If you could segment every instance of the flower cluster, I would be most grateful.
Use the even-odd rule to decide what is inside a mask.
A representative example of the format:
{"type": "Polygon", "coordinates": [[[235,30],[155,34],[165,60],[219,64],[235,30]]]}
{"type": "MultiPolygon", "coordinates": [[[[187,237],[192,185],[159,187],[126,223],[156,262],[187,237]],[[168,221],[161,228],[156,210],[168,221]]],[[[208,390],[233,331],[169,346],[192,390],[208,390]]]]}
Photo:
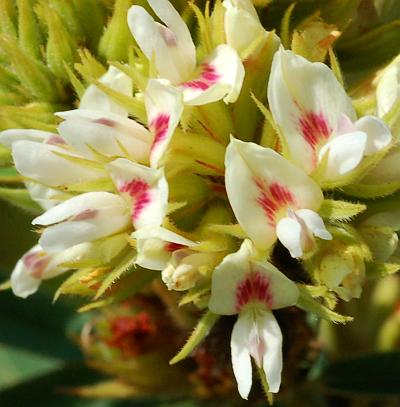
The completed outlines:
{"type": "Polygon", "coordinates": [[[400,187],[397,158],[398,119],[394,120],[399,101],[399,63],[395,60],[377,79],[377,116],[356,111],[341,82],[336,60],[331,52],[335,72],[322,62],[313,62],[282,46],[277,35],[264,29],[250,0],[225,0],[203,14],[193,5],[200,24],[199,41],[197,48],[185,21],[167,0],[147,0],[159,22],[143,7],[134,5],[127,12],[127,22],[137,46],[130,64],[114,63],[84,91],[77,109],[55,113],[61,119],[56,132],[31,129],[13,129],[0,132],[0,142],[11,149],[14,164],[31,196],[45,211],[32,221],[40,233],[39,243],[21,258],[11,276],[11,286],[16,296],[25,297],[35,293],[42,281],[73,270],[56,294],[77,294],[93,297],[88,309],[115,302],[134,294],[160,275],[168,290],[182,292],[181,304],[193,303],[198,311],[206,311],[192,337],[174,361],[188,355],[221,315],[239,315],[231,333],[232,366],[240,395],[247,400],[252,384],[252,358],[268,392],[279,392],[283,362],[282,333],[273,310],[295,306],[336,323],[351,319],[332,311],[338,298],[345,300],[360,296],[365,278],[391,273],[400,267],[397,252],[398,211],[389,197],[400,187]],[[291,261],[278,261],[279,256],[291,261]]]}

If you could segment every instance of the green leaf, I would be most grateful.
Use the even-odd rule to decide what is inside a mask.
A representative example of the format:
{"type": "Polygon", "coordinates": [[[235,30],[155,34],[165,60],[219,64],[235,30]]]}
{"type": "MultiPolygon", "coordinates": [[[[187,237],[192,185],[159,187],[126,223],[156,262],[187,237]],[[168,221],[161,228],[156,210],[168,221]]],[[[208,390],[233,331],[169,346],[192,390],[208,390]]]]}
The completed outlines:
{"type": "Polygon", "coordinates": [[[400,396],[399,380],[400,374],[400,352],[388,352],[386,353],[374,353],[357,357],[350,358],[333,363],[327,366],[323,372],[320,380],[325,388],[331,392],[337,392],[343,395],[354,396],[400,396]]]}
{"type": "Polygon", "coordinates": [[[210,225],[206,228],[213,232],[226,234],[240,239],[245,239],[247,236],[243,229],[242,228],[239,224],[227,225],[223,225],[213,224],[215,225],[210,225]]]}
{"type": "Polygon", "coordinates": [[[15,206],[33,214],[40,214],[43,210],[37,203],[32,200],[28,191],[24,189],[20,189],[0,188],[0,198],[5,200],[15,206]]]}
{"type": "Polygon", "coordinates": [[[104,294],[106,290],[110,288],[112,284],[116,282],[116,280],[120,279],[123,274],[131,271],[135,264],[136,256],[134,253],[131,252],[125,256],[122,260],[113,270],[108,273],[106,277],[102,282],[94,298],[96,300],[104,294]]]}
{"type": "Polygon", "coordinates": [[[128,298],[132,296],[144,288],[148,284],[153,280],[159,276],[159,272],[147,270],[142,269],[141,272],[137,272],[127,276],[120,280],[116,282],[116,286],[112,293],[105,298],[97,301],[91,302],[79,308],[77,312],[86,312],[95,309],[101,308],[116,303],[123,301],[128,298]]]}
{"type": "Polygon", "coordinates": [[[347,195],[359,198],[364,198],[366,199],[384,197],[390,195],[396,192],[400,187],[400,182],[390,182],[388,183],[378,184],[372,185],[374,184],[365,184],[355,183],[357,184],[347,186],[343,188],[343,192],[347,195]]]}
{"type": "Polygon", "coordinates": [[[188,291],[181,299],[179,303],[179,306],[188,305],[186,304],[192,303],[192,302],[196,304],[197,302],[201,300],[210,293],[211,288],[208,284],[206,287],[202,286],[198,287],[196,287],[188,291]]]}
{"type": "Polygon", "coordinates": [[[300,292],[300,296],[297,305],[300,308],[308,312],[315,314],[319,317],[334,323],[345,323],[353,320],[353,318],[348,316],[344,316],[331,310],[320,303],[314,299],[308,291],[307,286],[302,285],[298,284],[298,288],[300,292]]]}
{"type": "Polygon", "coordinates": [[[133,45],[133,38],[128,27],[126,15],[133,2],[132,0],[116,0],[114,4],[114,12],[100,40],[99,47],[99,52],[106,60],[121,61],[127,62],[128,58],[129,45],[133,45]]]}
{"type": "Polygon", "coordinates": [[[7,344],[31,351],[38,354],[48,355],[57,359],[80,359],[80,352],[66,334],[66,326],[75,316],[72,308],[60,303],[52,306],[50,298],[40,292],[24,300],[20,298],[15,297],[13,293],[9,291],[1,292],[0,299],[0,308],[7,311],[7,313],[3,312],[0,318],[0,324],[2,328],[0,331],[0,343],[7,344]]]}
{"type": "Polygon", "coordinates": [[[58,102],[64,99],[64,95],[59,83],[55,79],[47,67],[38,61],[26,54],[20,49],[16,40],[10,37],[2,36],[0,39],[0,46],[6,53],[21,83],[32,95],[41,101],[54,102],[58,102]]]}
{"type": "Polygon", "coordinates": [[[17,0],[18,12],[18,37],[19,43],[22,49],[30,55],[36,59],[40,59],[40,51],[41,39],[39,27],[37,23],[36,17],[33,10],[32,4],[32,0],[17,0]]]}
{"type": "Polygon", "coordinates": [[[68,82],[69,76],[65,68],[65,64],[72,66],[75,56],[75,51],[77,46],[73,38],[58,13],[53,9],[43,4],[38,4],[35,9],[40,16],[46,23],[48,32],[48,36],[46,46],[46,57],[47,65],[56,77],[61,79],[68,82]]]}
{"type": "Polygon", "coordinates": [[[283,45],[287,50],[290,46],[291,41],[290,28],[290,22],[292,15],[294,9],[296,5],[296,2],[293,2],[286,10],[283,17],[281,24],[281,30],[280,35],[282,42],[283,45]]]}
{"type": "Polygon", "coordinates": [[[170,361],[170,365],[175,364],[181,361],[190,355],[190,354],[201,342],[208,334],[212,327],[213,327],[220,317],[220,316],[215,314],[210,311],[207,311],[197,324],[192,333],[183,347],[170,361]]]}
{"type": "Polygon", "coordinates": [[[329,55],[329,59],[331,68],[340,84],[344,87],[344,81],[342,72],[340,66],[339,62],[331,46],[328,50],[329,55]]]}
{"type": "Polygon", "coordinates": [[[400,264],[385,263],[379,262],[373,262],[371,263],[367,263],[366,266],[366,273],[368,277],[368,278],[375,279],[381,278],[391,274],[393,274],[399,271],[400,269],[400,264]]]}
{"type": "Polygon", "coordinates": [[[334,200],[330,199],[324,199],[321,207],[318,213],[324,218],[330,220],[349,220],[353,217],[366,210],[367,206],[363,204],[359,203],[353,203],[345,201],[334,200]]]}

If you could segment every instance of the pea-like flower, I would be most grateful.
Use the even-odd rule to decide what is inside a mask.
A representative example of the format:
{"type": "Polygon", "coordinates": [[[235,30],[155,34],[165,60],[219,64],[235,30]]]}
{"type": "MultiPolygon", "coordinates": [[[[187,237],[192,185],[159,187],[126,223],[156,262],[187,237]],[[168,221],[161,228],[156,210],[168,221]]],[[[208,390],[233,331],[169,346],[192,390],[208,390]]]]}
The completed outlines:
{"type": "Polygon", "coordinates": [[[252,383],[252,377],[251,356],[258,367],[264,370],[268,382],[269,390],[274,393],[278,392],[281,380],[282,362],[282,334],[279,326],[271,310],[287,307],[296,304],[299,294],[296,285],[271,264],[265,261],[257,261],[253,259],[256,254],[250,241],[245,240],[238,252],[226,256],[222,262],[215,270],[212,277],[212,286],[209,307],[212,312],[222,315],[231,315],[238,314],[238,318],[233,328],[231,340],[231,352],[233,369],[238,385],[238,389],[241,396],[247,399],[252,383]]]}
{"type": "Polygon", "coordinates": [[[300,169],[296,167],[272,149],[262,147],[255,144],[232,139],[227,149],[225,160],[226,169],[225,180],[229,201],[239,223],[258,249],[268,249],[278,238],[289,251],[292,257],[302,257],[304,253],[314,248],[314,236],[327,240],[331,240],[331,235],[326,229],[322,219],[317,213],[323,201],[323,195],[319,186],[300,169]]]}
{"type": "Polygon", "coordinates": [[[364,157],[374,154],[388,146],[391,142],[392,138],[390,131],[383,121],[373,116],[365,116],[357,120],[355,112],[350,99],[330,69],[324,64],[318,62],[314,63],[308,61],[304,58],[282,48],[274,56],[268,88],[268,98],[273,118],[280,127],[284,141],[287,146],[289,159],[309,174],[316,170],[319,166],[323,166],[322,182],[343,182],[361,164],[364,157]]]}
{"type": "Polygon", "coordinates": [[[196,66],[196,48],[193,42],[189,29],[179,14],[167,0],[149,0],[148,3],[155,13],[166,25],[163,25],[155,21],[151,15],[141,6],[132,6],[128,13],[128,24],[133,35],[140,48],[149,60],[154,60],[156,68],[160,77],[168,80],[182,90],[185,104],[194,105],[202,105],[223,99],[227,103],[235,102],[240,92],[244,76],[244,67],[236,51],[228,45],[222,44],[216,47],[209,56],[204,59],[199,67],[196,66]]]}

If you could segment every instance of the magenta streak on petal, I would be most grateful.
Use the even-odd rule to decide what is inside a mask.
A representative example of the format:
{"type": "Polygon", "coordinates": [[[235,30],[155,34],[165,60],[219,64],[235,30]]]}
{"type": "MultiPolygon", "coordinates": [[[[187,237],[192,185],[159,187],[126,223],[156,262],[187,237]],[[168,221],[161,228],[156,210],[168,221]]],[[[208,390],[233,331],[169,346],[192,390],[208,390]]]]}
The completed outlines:
{"type": "Polygon", "coordinates": [[[110,127],[114,127],[116,124],[116,122],[110,119],[106,118],[100,118],[95,120],[92,122],[103,125],[110,127]]]}
{"type": "Polygon", "coordinates": [[[267,217],[268,223],[274,227],[276,222],[275,218],[277,211],[283,208],[288,206],[295,205],[296,201],[295,197],[287,187],[276,182],[272,183],[268,186],[264,180],[255,178],[254,181],[260,192],[260,194],[257,198],[257,203],[260,204],[263,210],[267,217]]]}
{"type": "Polygon", "coordinates": [[[217,83],[220,76],[217,71],[215,67],[209,64],[205,63],[202,65],[202,69],[199,78],[191,81],[185,82],[181,85],[184,87],[194,89],[198,89],[204,91],[206,90],[216,83],[217,83]]]}
{"type": "Polygon", "coordinates": [[[151,131],[154,135],[154,139],[151,147],[151,151],[153,151],[156,146],[166,139],[168,133],[168,129],[170,117],[168,114],[167,114],[162,113],[157,116],[150,122],[149,127],[151,131]]]}
{"type": "Polygon", "coordinates": [[[301,133],[306,142],[310,145],[313,150],[315,150],[321,140],[327,140],[329,137],[332,131],[330,128],[326,119],[322,113],[306,112],[308,113],[303,113],[299,120],[299,124],[301,133]]]}
{"type": "Polygon", "coordinates": [[[169,242],[165,244],[165,250],[169,252],[174,252],[174,251],[182,249],[187,247],[185,245],[173,242],[169,242]]]}
{"type": "Polygon", "coordinates": [[[95,218],[98,212],[98,210],[94,209],[87,209],[77,214],[70,219],[72,221],[78,221],[89,220],[95,218]]]}
{"type": "Polygon", "coordinates": [[[132,218],[134,221],[138,219],[143,209],[149,204],[151,200],[150,191],[149,192],[150,187],[147,182],[139,179],[134,179],[124,184],[118,189],[122,192],[125,192],[129,194],[134,201],[132,212],[132,218]]]}
{"type": "Polygon", "coordinates": [[[45,143],[47,144],[54,145],[66,144],[65,140],[60,136],[56,134],[52,135],[47,139],[45,143]]]}
{"type": "Polygon", "coordinates": [[[36,252],[32,253],[28,253],[23,256],[22,260],[25,266],[29,271],[29,272],[32,277],[40,279],[42,276],[45,269],[50,261],[50,257],[46,255],[43,255],[43,252],[36,252]]]}
{"type": "Polygon", "coordinates": [[[239,283],[236,288],[236,302],[235,307],[237,312],[240,312],[241,309],[250,302],[253,301],[260,302],[265,305],[268,309],[272,309],[273,298],[272,294],[270,290],[270,282],[267,276],[256,270],[255,271],[251,271],[246,275],[244,280],[239,283]]]}

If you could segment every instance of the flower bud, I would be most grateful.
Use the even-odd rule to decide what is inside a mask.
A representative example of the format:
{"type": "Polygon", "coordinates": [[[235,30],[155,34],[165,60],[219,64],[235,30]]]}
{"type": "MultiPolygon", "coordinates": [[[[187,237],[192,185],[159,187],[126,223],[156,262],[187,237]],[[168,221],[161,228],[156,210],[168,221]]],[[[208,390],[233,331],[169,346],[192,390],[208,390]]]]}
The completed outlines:
{"type": "Polygon", "coordinates": [[[348,301],[353,298],[359,298],[362,291],[362,287],[365,277],[365,266],[362,257],[351,247],[347,247],[343,244],[338,243],[332,246],[336,249],[323,256],[319,264],[318,275],[321,283],[327,286],[327,288],[335,292],[343,300],[348,301]]]}
{"type": "Polygon", "coordinates": [[[216,265],[220,258],[220,255],[213,253],[202,253],[187,249],[182,249],[174,252],[170,261],[166,268],[162,272],[162,278],[169,290],[174,290],[181,291],[193,288],[196,284],[203,276],[207,270],[211,270],[216,265]]]}

